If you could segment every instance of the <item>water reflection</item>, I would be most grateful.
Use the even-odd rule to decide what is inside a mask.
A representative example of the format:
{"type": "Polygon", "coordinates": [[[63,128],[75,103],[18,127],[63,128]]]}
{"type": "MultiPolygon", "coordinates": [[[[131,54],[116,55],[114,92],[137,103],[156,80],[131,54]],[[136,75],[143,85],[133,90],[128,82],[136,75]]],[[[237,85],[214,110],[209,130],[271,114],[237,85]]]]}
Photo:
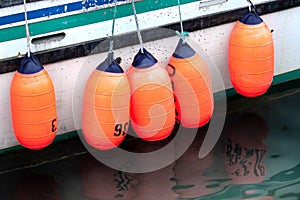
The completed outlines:
{"type": "Polygon", "coordinates": [[[231,178],[234,184],[250,184],[259,183],[263,181],[266,174],[266,167],[264,163],[268,148],[266,144],[264,144],[264,140],[266,140],[269,134],[269,130],[267,122],[261,117],[256,114],[249,113],[242,116],[233,122],[225,133],[225,155],[224,153],[225,161],[225,167],[229,177],[231,178]]]}
{"type": "MultiPolygon", "coordinates": [[[[196,137],[192,144],[189,148],[175,163],[175,169],[174,167],[176,186],[172,189],[179,194],[180,198],[193,198],[209,194],[215,191],[211,188],[205,187],[210,183],[208,182],[211,178],[205,174],[205,170],[209,168],[212,162],[213,156],[213,152],[211,152],[203,159],[199,159],[198,156],[199,150],[204,139],[205,134],[208,127],[203,127],[205,128],[199,129],[196,137]]],[[[189,129],[185,129],[183,132],[186,134],[189,134],[189,129]]]]}
{"type": "Polygon", "coordinates": [[[130,200],[132,199],[137,195],[133,188],[133,184],[135,184],[135,180],[132,174],[115,170],[104,165],[90,155],[89,155],[82,159],[81,172],[81,177],[82,191],[84,196],[94,200],[99,199],[108,200],[115,199],[130,200]]]}
{"type": "MultiPolygon", "coordinates": [[[[178,195],[173,192],[172,187],[176,184],[170,180],[174,177],[173,166],[172,164],[160,170],[154,172],[137,174],[118,171],[104,165],[93,157],[89,155],[82,160],[81,169],[81,177],[83,196],[95,200],[111,200],[116,199],[129,200],[141,200],[164,199],[176,199],[178,195]]],[[[162,142],[147,142],[140,140],[135,140],[132,144],[130,150],[134,152],[149,152],[162,147],[169,141],[166,140],[162,142]]],[[[139,163],[143,165],[148,163],[139,163]]],[[[154,161],[149,161],[150,163],[154,161]]]]}
{"type": "Polygon", "coordinates": [[[174,174],[173,169],[174,165],[170,165],[160,170],[153,172],[145,173],[141,174],[137,174],[136,177],[138,181],[138,184],[134,186],[135,189],[138,194],[136,198],[133,199],[135,200],[151,200],[155,199],[170,200],[168,199],[173,200],[177,199],[178,195],[172,191],[172,187],[176,184],[170,180],[174,177],[174,174]]]}
{"type": "MultiPolygon", "coordinates": [[[[266,168],[264,161],[268,148],[264,141],[268,136],[269,132],[267,123],[263,118],[255,114],[248,114],[237,117],[239,118],[235,120],[229,119],[229,126],[225,129],[218,145],[203,159],[199,159],[198,153],[204,139],[207,127],[204,127],[198,130],[198,134],[192,145],[182,157],[175,162],[175,174],[176,186],[172,189],[179,194],[180,199],[189,199],[193,200],[208,199],[240,199],[244,197],[248,198],[261,195],[264,192],[253,190],[249,185],[257,183],[261,183],[266,175],[266,168]]],[[[184,132],[188,133],[189,129],[184,132]]]]}
{"type": "MultiPolygon", "coordinates": [[[[267,166],[265,161],[268,157],[268,146],[265,141],[269,138],[269,127],[267,121],[259,115],[254,113],[244,113],[230,118],[217,147],[203,159],[198,158],[199,149],[204,139],[207,127],[199,128],[197,136],[194,141],[185,154],[168,167],[151,173],[131,174],[117,171],[105,166],[90,156],[83,159],[81,174],[84,196],[93,199],[128,199],[139,200],[162,199],[189,199],[193,200],[208,199],[241,199],[264,200],[274,199],[275,193],[296,183],[297,186],[299,177],[299,165],[283,172],[282,170],[266,179],[268,172],[268,167],[273,171],[274,166],[267,166]],[[288,184],[290,180],[294,180],[293,184],[288,184]],[[282,185],[277,183],[282,181],[282,185]]],[[[156,142],[152,143],[134,140],[130,146],[130,150],[136,152],[149,152],[160,148],[170,141],[156,142]]],[[[182,139],[192,130],[186,129],[182,129],[181,135],[182,139]]],[[[176,146],[181,144],[179,139],[174,148],[174,158],[176,153],[176,146]]],[[[139,163],[143,165],[148,163],[139,163]]]]}
{"type": "MultiPolygon", "coordinates": [[[[233,184],[239,185],[244,184],[257,184],[263,182],[266,175],[267,169],[264,160],[266,156],[268,150],[268,146],[264,142],[267,138],[269,134],[269,128],[267,122],[260,116],[254,113],[246,113],[241,116],[237,119],[232,122],[227,130],[224,135],[225,145],[224,158],[225,156],[225,167],[228,174],[228,177],[232,179],[233,184]]],[[[241,187],[241,195],[244,198],[259,196],[263,193],[265,193],[258,188],[254,188],[250,187],[241,187]]],[[[272,197],[263,197],[263,199],[268,199],[272,197]]],[[[262,199],[258,197],[254,199],[262,199]]]]}
{"type": "Polygon", "coordinates": [[[58,185],[54,178],[50,175],[44,174],[39,174],[32,172],[30,172],[30,173],[22,175],[16,185],[16,189],[14,197],[15,200],[62,200],[62,199],[58,192],[58,185]]]}
{"type": "MultiPolygon", "coordinates": [[[[172,191],[172,187],[176,184],[170,180],[174,177],[174,173],[173,169],[174,167],[174,163],[171,163],[170,165],[154,172],[142,173],[135,174],[135,176],[137,183],[134,187],[135,192],[136,190],[137,196],[132,200],[143,200],[164,199],[169,200],[167,199],[173,200],[177,199],[178,195],[172,191]]],[[[128,144],[130,147],[130,151],[141,153],[142,152],[152,152],[156,150],[161,149],[170,143],[174,137],[178,127],[176,126],[172,135],[166,139],[161,141],[155,142],[151,142],[140,140],[135,140],[128,144]]],[[[145,159],[139,163],[136,162],[137,166],[141,166],[152,165],[162,160],[158,159],[154,159],[157,157],[145,157],[148,159],[145,159]]],[[[168,159],[175,160],[175,155],[174,146],[170,145],[170,147],[163,152],[163,156],[169,156],[168,159]]]]}

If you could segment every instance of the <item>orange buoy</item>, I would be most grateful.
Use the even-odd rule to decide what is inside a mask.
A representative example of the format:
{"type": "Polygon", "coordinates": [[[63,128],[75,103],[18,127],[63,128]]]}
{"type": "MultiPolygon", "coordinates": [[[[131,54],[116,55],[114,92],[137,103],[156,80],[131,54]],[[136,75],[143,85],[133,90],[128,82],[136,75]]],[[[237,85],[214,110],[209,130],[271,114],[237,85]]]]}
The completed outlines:
{"type": "Polygon", "coordinates": [[[207,66],[205,62],[187,43],[180,39],[175,51],[172,57],[170,58],[167,69],[172,81],[174,93],[176,109],[176,118],[180,121],[182,126],[189,128],[196,128],[204,125],[209,122],[213,112],[214,103],[213,101],[212,88],[210,76],[207,66]]]}
{"type": "Polygon", "coordinates": [[[228,61],[231,81],[236,91],[241,94],[247,97],[256,97],[265,93],[272,83],[274,71],[274,47],[272,35],[265,22],[259,17],[255,11],[252,11],[245,14],[235,25],[231,33],[229,43],[228,61]]]}
{"type": "Polygon", "coordinates": [[[131,91],[131,99],[130,114],[133,128],[139,137],[148,141],[155,141],[167,138],[171,133],[175,123],[175,107],[173,97],[173,93],[170,79],[166,70],[145,48],[143,54],[141,50],[136,55],[132,64],[127,74],[130,83],[131,91]]]}
{"type": "Polygon", "coordinates": [[[45,147],[51,143],[56,135],[57,125],[57,121],[56,104],[54,88],[53,84],[47,72],[34,55],[30,54],[30,58],[27,53],[26,55],[22,60],[13,77],[10,90],[10,99],[13,127],[15,135],[20,144],[30,149],[40,149],[45,147]]]}
{"type": "Polygon", "coordinates": [[[96,68],[90,76],[86,84],[83,101],[82,118],[82,130],[85,140],[92,146],[101,150],[107,150],[118,146],[124,139],[127,133],[129,125],[129,121],[130,89],[128,80],[124,72],[117,62],[113,60],[113,53],[109,53],[109,54],[105,61],[96,68]]]}

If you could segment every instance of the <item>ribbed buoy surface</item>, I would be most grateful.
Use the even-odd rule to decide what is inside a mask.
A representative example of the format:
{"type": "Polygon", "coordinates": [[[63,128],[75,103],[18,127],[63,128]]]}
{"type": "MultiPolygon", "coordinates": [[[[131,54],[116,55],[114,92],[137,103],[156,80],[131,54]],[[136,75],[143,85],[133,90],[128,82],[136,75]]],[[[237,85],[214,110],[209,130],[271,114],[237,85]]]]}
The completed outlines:
{"type": "MultiPolygon", "coordinates": [[[[99,68],[93,71],[86,84],[83,101],[82,116],[82,129],[83,135],[88,144],[100,150],[107,150],[118,146],[124,139],[127,134],[129,126],[129,113],[130,89],[128,80],[125,73],[115,72],[107,72],[110,70],[100,71],[99,68]]],[[[109,67],[118,64],[114,63],[109,67]]]]}
{"type": "Polygon", "coordinates": [[[199,54],[194,51],[187,43],[182,44],[182,40],[180,40],[176,50],[172,57],[170,58],[167,70],[171,78],[173,86],[175,101],[177,118],[181,123],[182,126],[189,128],[195,128],[200,127],[208,123],[212,115],[214,106],[211,81],[210,74],[207,67],[205,61],[201,58],[199,54]]]}
{"type": "Polygon", "coordinates": [[[57,125],[57,121],[56,104],[54,88],[53,84],[46,70],[40,65],[35,57],[32,54],[31,57],[25,57],[22,61],[18,69],[15,73],[11,83],[10,94],[10,100],[12,116],[12,120],[14,132],[17,139],[22,146],[32,149],[40,149],[45,147],[51,143],[56,135],[57,125]]]}
{"type": "Polygon", "coordinates": [[[144,49],[144,53],[139,52],[136,56],[134,61],[127,74],[130,83],[131,93],[131,99],[130,114],[133,128],[138,136],[143,139],[149,141],[155,141],[167,138],[171,133],[175,123],[175,109],[173,93],[170,79],[166,70],[151,54],[144,49]]]}
{"type": "Polygon", "coordinates": [[[272,35],[265,22],[263,22],[255,13],[249,12],[241,20],[236,23],[231,33],[229,43],[229,50],[228,54],[230,77],[232,84],[237,92],[247,97],[256,97],[265,93],[272,83],[274,71],[274,47],[272,35]]]}

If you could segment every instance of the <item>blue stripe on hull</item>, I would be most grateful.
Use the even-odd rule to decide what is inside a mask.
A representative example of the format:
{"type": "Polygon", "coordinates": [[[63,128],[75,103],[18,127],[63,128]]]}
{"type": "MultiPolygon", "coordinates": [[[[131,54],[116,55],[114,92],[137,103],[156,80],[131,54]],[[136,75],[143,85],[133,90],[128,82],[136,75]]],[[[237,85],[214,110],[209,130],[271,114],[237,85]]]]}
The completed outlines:
{"type": "MultiPolygon", "coordinates": [[[[34,19],[50,16],[60,14],[62,14],[75,11],[79,11],[83,9],[87,9],[92,7],[101,6],[107,4],[113,3],[114,0],[86,0],[84,1],[80,1],[67,4],[60,5],[52,7],[46,8],[30,11],[29,10],[27,14],[29,20],[34,19]]],[[[20,13],[19,13],[6,16],[0,17],[0,26],[24,21],[25,20],[24,13],[24,12],[20,13]]],[[[125,0],[116,0],[119,2],[123,2],[127,0],[125,0]]]]}

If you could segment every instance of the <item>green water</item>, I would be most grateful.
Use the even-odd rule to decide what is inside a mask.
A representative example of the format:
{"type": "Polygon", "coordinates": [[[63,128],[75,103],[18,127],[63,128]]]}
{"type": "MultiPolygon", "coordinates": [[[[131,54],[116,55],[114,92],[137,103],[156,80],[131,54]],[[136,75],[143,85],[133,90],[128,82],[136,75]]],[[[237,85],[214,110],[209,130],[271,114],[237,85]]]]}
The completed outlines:
{"type": "MultiPolygon", "coordinates": [[[[156,199],[168,200],[177,199],[223,199],[227,200],[244,199],[274,199],[295,200],[300,199],[300,155],[299,151],[300,141],[300,88],[293,88],[280,93],[271,94],[255,99],[238,98],[229,102],[225,126],[220,139],[211,153],[203,159],[198,159],[198,152],[206,132],[207,126],[198,130],[197,137],[185,154],[173,163],[165,168],[151,173],[135,174],[122,172],[111,169],[101,164],[88,153],[70,156],[53,162],[49,162],[32,167],[23,168],[0,174],[0,200],[5,199],[73,200],[102,199],[100,200],[123,199],[149,200],[156,199]]],[[[136,151],[161,147],[165,142],[155,143],[149,143],[141,141],[133,141],[128,143],[126,148],[130,150],[132,148],[136,151]]],[[[194,130],[182,128],[181,133],[186,134],[194,130]]],[[[74,148],[70,144],[64,148],[74,148]]]]}

